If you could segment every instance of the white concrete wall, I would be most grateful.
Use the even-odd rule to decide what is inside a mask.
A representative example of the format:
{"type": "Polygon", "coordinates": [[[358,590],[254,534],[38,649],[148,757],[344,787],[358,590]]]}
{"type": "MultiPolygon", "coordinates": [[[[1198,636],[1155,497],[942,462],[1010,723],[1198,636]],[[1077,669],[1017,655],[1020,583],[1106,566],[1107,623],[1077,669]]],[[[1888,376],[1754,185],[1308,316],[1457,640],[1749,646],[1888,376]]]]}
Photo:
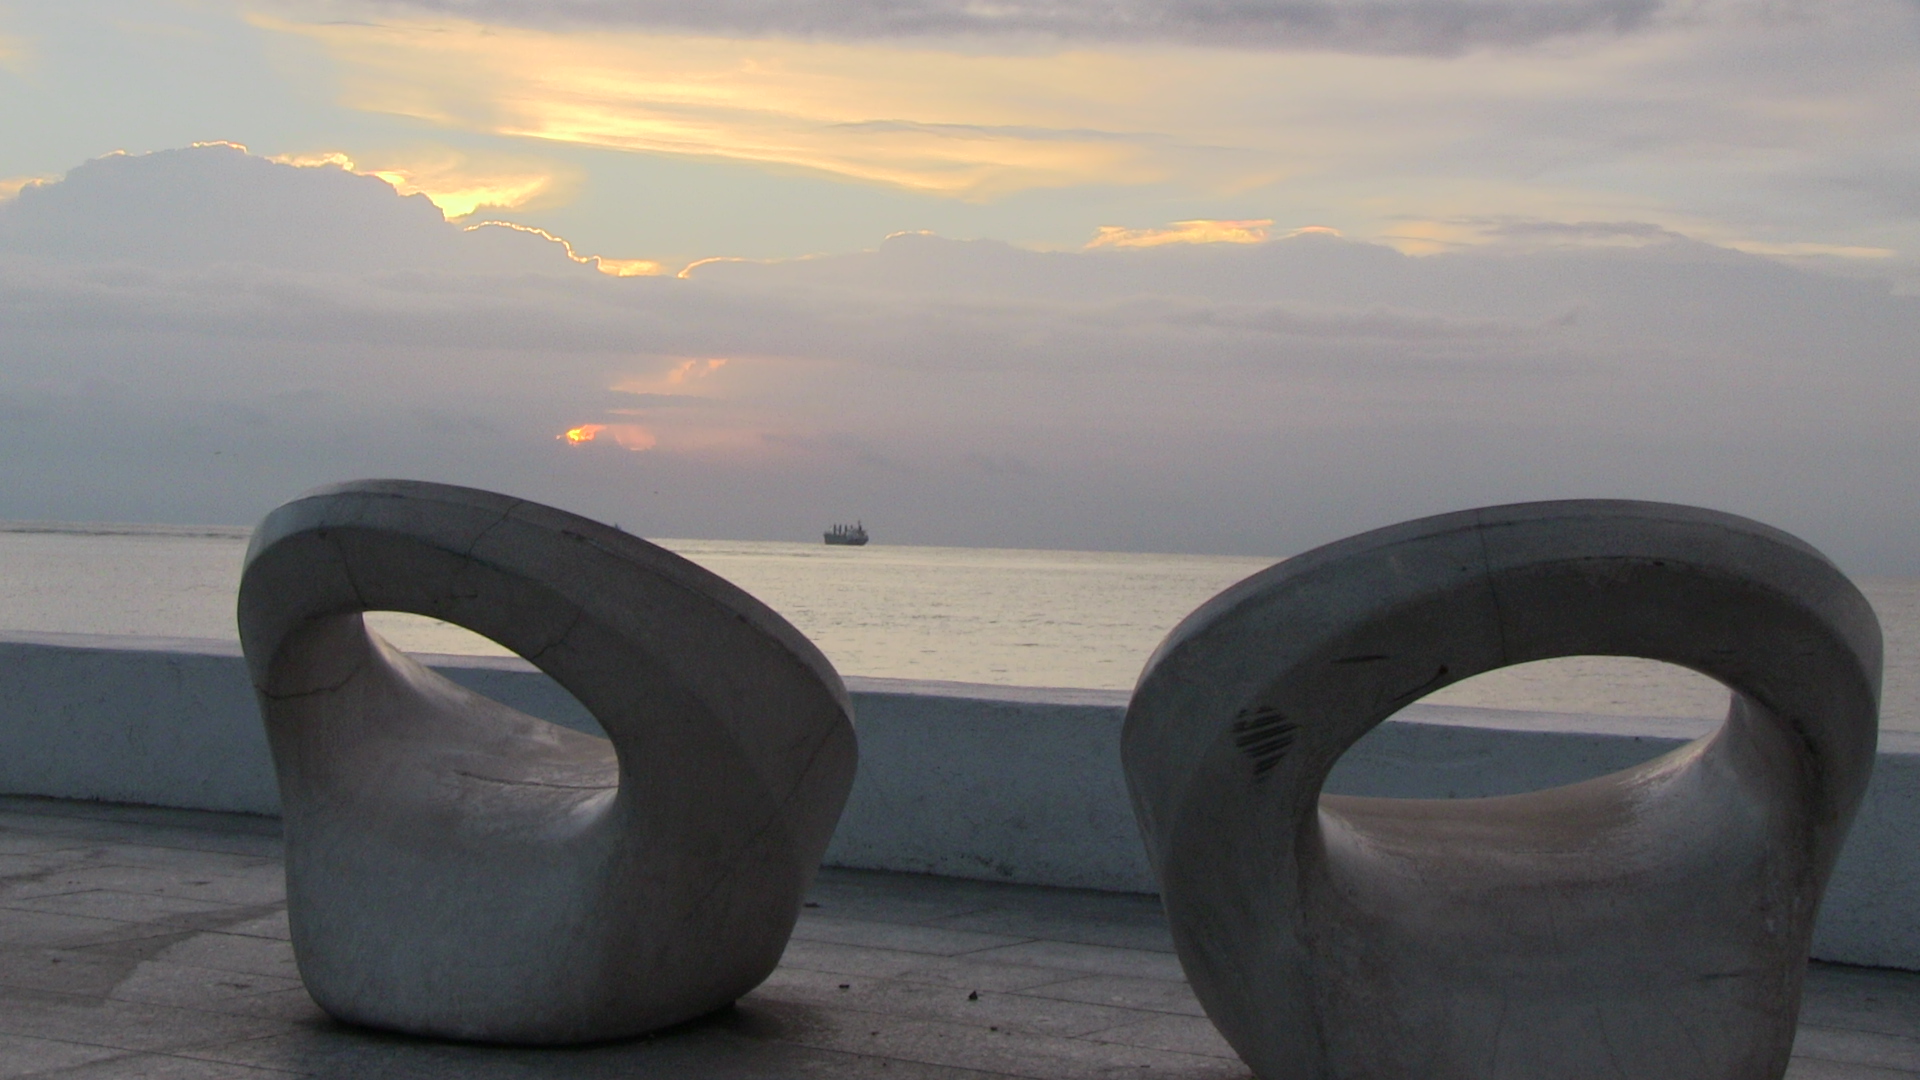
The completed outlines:
{"type": "Polygon", "coordinates": [[[0,636],[0,792],[266,814],[278,814],[278,794],[263,729],[237,644],[203,640],[8,633],[0,636]]]}
{"type": "MultiPolygon", "coordinates": [[[[851,678],[862,760],[853,794],[828,854],[829,864],[1111,890],[1152,891],[1119,766],[1119,734],[1127,694],[1117,693],[851,678]]],[[[206,640],[0,634],[0,792],[273,814],[279,805],[265,740],[236,646],[206,640]]],[[[1530,790],[1604,774],[1664,752],[1711,729],[1711,723],[1415,706],[1375,731],[1342,760],[1328,787],[1338,793],[1409,797],[1467,797],[1530,790]]],[[[1813,952],[1822,959],[1920,970],[1920,735],[1884,734],[1875,777],[1827,897],[1813,952]]],[[[427,662],[462,684],[555,722],[596,732],[593,722],[567,693],[521,660],[430,656],[427,662]]]]}

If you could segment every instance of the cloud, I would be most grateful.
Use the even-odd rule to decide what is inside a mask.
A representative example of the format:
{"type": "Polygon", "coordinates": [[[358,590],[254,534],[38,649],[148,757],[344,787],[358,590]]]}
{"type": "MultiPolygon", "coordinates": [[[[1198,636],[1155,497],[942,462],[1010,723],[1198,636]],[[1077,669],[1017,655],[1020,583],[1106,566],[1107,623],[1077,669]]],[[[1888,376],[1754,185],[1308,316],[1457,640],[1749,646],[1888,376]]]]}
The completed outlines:
{"type": "Polygon", "coordinates": [[[664,274],[668,268],[653,260],[580,254],[564,239],[537,228],[494,219],[447,226],[448,214],[422,191],[405,191],[388,176],[351,170],[336,156],[262,159],[234,142],[209,142],[182,149],[139,155],[115,153],[87,162],[60,178],[22,178],[11,193],[0,183],[0,202],[11,202],[16,210],[0,220],[0,246],[50,257],[200,267],[224,264],[252,264],[315,270],[400,270],[433,267],[480,272],[535,269],[551,273],[566,273],[572,264],[618,278],[664,274]]]}
{"type": "Polygon", "coordinates": [[[1462,318],[1429,312],[1401,311],[1380,305],[1367,310],[1329,310],[1285,302],[1225,304],[1181,302],[1145,306],[1134,301],[1112,315],[1132,319],[1151,318],[1176,326],[1209,327],[1269,334],[1351,340],[1368,339],[1415,341],[1472,340],[1532,333],[1548,333],[1557,323],[1553,320],[1534,322],[1495,318],[1462,318]]]}
{"type": "Polygon", "coordinates": [[[490,167],[472,162],[467,155],[447,150],[357,162],[343,151],[330,151],[272,156],[269,160],[299,167],[335,167],[360,175],[376,177],[389,183],[402,195],[425,194],[448,219],[464,218],[483,210],[502,211],[557,203],[563,190],[577,183],[577,178],[544,164],[502,163],[490,167]]]}
{"type": "Polygon", "coordinates": [[[1633,221],[1547,221],[1516,219],[1461,219],[1457,224],[1474,229],[1485,237],[1524,242],[1544,240],[1550,242],[1588,244],[1596,243],[1637,245],[1682,239],[1680,234],[1654,223],[1633,221]]]}
{"type": "Polygon", "coordinates": [[[1852,260],[1890,260],[1901,254],[1893,248],[1803,242],[1775,243],[1757,241],[1733,241],[1728,246],[1732,249],[1751,253],[1785,258],[1828,257],[1852,260]]]}
{"type": "Polygon", "coordinates": [[[356,108],[513,137],[644,153],[712,158],[809,171],[948,197],[982,200],[1018,191],[1094,183],[1147,184],[1169,178],[1169,153],[1181,140],[1130,125],[1119,111],[1085,107],[1112,98],[1133,102],[1142,91],[1136,63],[1124,57],[983,56],[826,42],[743,42],[629,33],[570,34],[459,21],[310,23],[259,17],[260,26],[317,41],[343,67],[346,102],[356,108]]]}
{"type": "Polygon", "coordinates": [[[619,259],[596,255],[581,255],[565,238],[557,236],[544,229],[503,220],[485,220],[463,225],[463,231],[473,233],[496,229],[538,238],[556,246],[571,262],[593,267],[601,273],[616,277],[642,277],[663,275],[668,269],[657,260],[639,259],[619,259]]]}
{"type": "Polygon", "coordinates": [[[591,256],[592,260],[599,271],[617,277],[635,277],[656,276],[668,273],[668,267],[656,260],[642,259],[615,259],[602,256],[591,256]]]}
{"type": "Polygon", "coordinates": [[[37,183],[21,189],[0,220],[0,246],[17,252],[73,260],[118,260],[152,265],[197,266],[241,262],[311,270],[397,269],[435,267],[479,270],[542,265],[555,269],[567,265],[560,246],[549,238],[503,231],[466,232],[447,226],[442,212],[423,193],[399,198],[388,181],[331,168],[297,168],[256,157],[234,143],[212,143],[142,155],[115,153],[79,165],[57,183],[37,183]]]}
{"type": "MultiPolygon", "coordinates": [[[[1574,222],[1466,218],[1449,221],[1413,223],[1388,241],[1409,254],[1430,254],[1436,251],[1494,244],[1503,250],[1539,250],[1560,247],[1643,247],[1672,244],[1689,239],[1681,233],[1654,223],[1631,221],[1607,222],[1580,221],[1574,222]]],[[[1857,267],[1896,269],[1903,252],[1893,247],[1801,241],[1782,242],[1722,237],[1719,246],[1727,250],[1824,266],[1829,269],[1857,267]]]]}
{"type": "Polygon", "coordinates": [[[0,202],[16,197],[23,189],[45,183],[59,178],[58,177],[41,175],[42,176],[26,176],[6,178],[0,178],[0,202]]]}
{"type": "Polygon", "coordinates": [[[721,35],[861,39],[1022,36],[1111,43],[1170,43],[1240,49],[1318,49],[1373,53],[1452,54],[1479,47],[1522,47],[1566,36],[1627,33],[1647,25],[1663,8],[1661,0],[1172,0],[862,0],[835,3],[767,2],[676,3],[671,0],[401,0],[386,7],[438,12],[474,20],[524,25],[601,26],[721,35]]]}
{"type": "MultiPolygon", "coordinates": [[[[975,205],[930,208],[917,221],[980,222],[979,231],[1068,245],[1098,223],[1133,227],[1173,217],[1315,223],[1421,254],[1502,238],[1485,222],[1633,222],[1725,246],[1770,245],[1756,250],[1894,249],[1899,271],[1920,279],[1920,218],[1908,211],[1907,162],[1920,138],[1911,53],[1920,7],[1905,0],[1668,0],[1629,33],[1458,57],[1206,48],[1170,39],[1123,42],[1070,37],[725,37],[723,32],[622,22],[611,4],[603,21],[505,13],[488,7],[380,9],[378,18],[320,20],[304,2],[253,17],[257,26],[316,46],[335,67],[341,105],[422,125],[534,145],[542,142],[743,166],[779,176],[806,175],[791,191],[824,179],[889,190],[831,197],[891,208],[899,192],[975,205]]],[[[700,4],[672,8],[694,14],[801,11],[825,20],[883,7],[700,4]]],[[[1438,1],[1405,4],[1420,17],[1479,27],[1499,5],[1466,9],[1438,1]]],[[[1526,18],[1605,9],[1512,3],[1526,18]]],[[[1228,20],[1270,9],[1227,2],[1205,8],[1228,20]]],[[[1376,8],[1342,5],[1344,26],[1376,8]]],[[[1070,0],[1045,9],[1069,18],[1082,9],[1070,0]]],[[[1305,1],[1269,11],[1321,11],[1305,1]]],[[[1040,9],[1013,4],[1014,22],[1040,9]]]]}
{"type": "Polygon", "coordinates": [[[556,242],[507,229],[462,230],[422,198],[338,169],[294,169],[217,146],[92,162],[0,206],[0,463],[0,517],[247,522],[310,485],[361,475],[415,476],[521,493],[652,534],[808,538],[828,505],[886,523],[888,541],[1283,554],[1369,526],[1461,506],[1568,495],[1664,498],[1740,511],[1805,535],[1857,569],[1920,571],[1916,475],[1920,302],[1887,289],[1625,224],[1636,245],[1561,241],[1617,230],[1584,220],[1505,222],[1517,239],[1421,258],[1318,231],[1253,243],[1051,252],[905,233],[865,251],[778,262],[709,263],[688,277],[615,278],[570,260],[556,242]]]}
{"type": "Polygon", "coordinates": [[[1129,229],[1118,226],[1101,226],[1094,239],[1086,245],[1089,249],[1104,247],[1131,248],[1154,247],[1172,243],[1258,243],[1268,240],[1272,219],[1229,221],[1200,219],[1175,222],[1168,227],[1156,229],[1129,229]]]}

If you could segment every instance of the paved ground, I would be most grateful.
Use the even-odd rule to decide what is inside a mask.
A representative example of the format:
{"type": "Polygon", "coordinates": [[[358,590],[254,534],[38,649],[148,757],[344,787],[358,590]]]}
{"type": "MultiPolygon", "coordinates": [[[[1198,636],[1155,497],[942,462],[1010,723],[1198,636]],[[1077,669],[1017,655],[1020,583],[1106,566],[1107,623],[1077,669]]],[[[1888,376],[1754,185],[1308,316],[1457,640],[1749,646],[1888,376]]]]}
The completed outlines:
{"type": "MultiPolygon", "coordinates": [[[[690,1080],[784,1080],[805,1077],[953,1080],[1160,1077],[1197,1080],[1248,1076],[1188,993],[1156,904],[1144,898],[876,873],[826,872],[781,967],[766,984],[725,1014],[652,1039],[580,1049],[531,1051],[457,1045],[373,1033],[332,1023],[311,1003],[298,982],[288,944],[275,823],[249,817],[0,798],[0,1077],[141,1078],[505,1078],[684,1077],[690,1080]]],[[[1810,1080],[1920,1078],[1920,974],[1815,966],[1791,1078],[1810,1080]]]]}

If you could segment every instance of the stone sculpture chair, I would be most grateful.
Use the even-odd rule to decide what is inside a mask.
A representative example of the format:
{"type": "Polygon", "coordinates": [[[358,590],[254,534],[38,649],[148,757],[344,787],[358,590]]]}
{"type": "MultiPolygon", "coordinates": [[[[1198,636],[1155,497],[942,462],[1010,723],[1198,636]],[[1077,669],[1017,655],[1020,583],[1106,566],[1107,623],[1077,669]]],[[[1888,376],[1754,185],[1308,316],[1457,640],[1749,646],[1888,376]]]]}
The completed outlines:
{"type": "Polygon", "coordinates": [[[247,557],[238,606],[241,638],[270,741],[282,796],[292,943],[304,983],[324,1010],[344,1021],[419,1034],[503,1043],[558,1044],[632,1036],[712,1012],[756,986],[776,967],[851,786],[857,753],[847,694],[827,659],[779,615],[721,578],[643,540],[565,512],[484,491],[406,481],[363,481],[317,490],[272,512],[257,530],[247,557]],[[476,630],[527,658],[570,691],[603,726],[608,740],[563,729],[462,689],[396,650],[362,625],[364,610],[415,612],[476,630]]]}
{"type": "Polygon", "coordinates": [[[1126,775],[1184,968],[1211,1019],[1262,1080],[1585,1080],[1757,1080],[1781,1077],[1788,1063],[1816,908],[1874,761],[1881,648],[1877,618],[1857,590],[1815,550],[1775,529],[1721,513],[1653,503],[1581,501],[1495,507],[1423,519],[1353,537],[1285,561],[1224,591],[1177,626],[1144,668],[1122,736],[1126,775]],[[1634,769],[1549,791],[1475,800],[1394,800],[1321,795],[1330,768],[1349,747],[1394,711],[1442,686],[1504,665],[1582,653],[1643,657],[1695,668],[1732,688],[1729,712],[1718,732],[1634,769]]]}

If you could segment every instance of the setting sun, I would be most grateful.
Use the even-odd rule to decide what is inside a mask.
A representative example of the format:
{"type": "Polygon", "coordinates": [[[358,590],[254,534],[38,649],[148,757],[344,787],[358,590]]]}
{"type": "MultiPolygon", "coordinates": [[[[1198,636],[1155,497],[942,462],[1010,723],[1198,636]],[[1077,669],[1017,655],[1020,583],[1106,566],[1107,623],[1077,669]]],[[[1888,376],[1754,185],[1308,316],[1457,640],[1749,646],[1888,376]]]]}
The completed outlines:
{"type": "Polygon", "coordinates": [[[632,451],[642,451],[651,449],[657,445],[657,438],[650,430],[640,425],[625,423],[608,424],[602,423],[588,423],[570,429],[555,437],[571,446],[579,446],[596,441],[603,433],[621,448],[632,451]]]}

